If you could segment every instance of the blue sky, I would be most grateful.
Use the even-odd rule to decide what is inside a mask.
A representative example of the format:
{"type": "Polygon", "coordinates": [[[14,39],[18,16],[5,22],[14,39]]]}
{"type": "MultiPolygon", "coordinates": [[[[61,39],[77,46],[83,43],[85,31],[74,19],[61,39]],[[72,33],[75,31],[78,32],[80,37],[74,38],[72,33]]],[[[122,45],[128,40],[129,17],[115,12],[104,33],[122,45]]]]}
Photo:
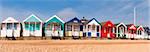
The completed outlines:
{"type": "Polygon", "coordinates": [[[101,22],[105,21],[110,20],[114,23],[117,23],[122,22],[126,24],[133,23],[133,8],[136,7],[137,9],[137,14],[136,21],[137,25],[150,26],[150,19],[148,13],[149,15],[149,1],[147,0],[2,0],[4,1],[0,1],[0,16],[2,20],[1,21],[8,17],[13,17],[18,20],[21,21],[22,21],[30,15],[33,14],[37,15],[40,18],[44,21],[54,15],[58,15],[59,17],[65,21],[67,21],[75,17],[77,17],[81,19],[83,16],[87,18],[88,19],[95,18],[99,21],[101,22]]]}

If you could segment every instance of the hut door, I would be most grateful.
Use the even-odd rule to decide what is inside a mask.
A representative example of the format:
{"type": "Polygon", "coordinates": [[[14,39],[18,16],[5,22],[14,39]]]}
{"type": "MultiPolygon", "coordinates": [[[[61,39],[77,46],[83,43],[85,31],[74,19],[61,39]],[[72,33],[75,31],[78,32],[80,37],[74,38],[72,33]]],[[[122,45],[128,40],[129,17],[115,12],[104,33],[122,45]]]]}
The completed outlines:
{"type": "Polygon", "coordinates": [[[30,34],[33,35],[34,35],[35,28],[35,24],[30,24],[30,34]]]}
{"type": "Polygon", "coordinates": [[[74,25],[73,28],[74,28],[73,32],[74,30],[73,35],[75,36],[79,36],[80,29],[80,25],[74,25]]]}
{"type": "Polygon", "coordinates": [[[125,32],[125,31],[124,27],[120,26],[122,27],[119,27],[119,36],[123,36],[125,32]]]}
{"type": "Polygon", "coordinates": [[[109,27],[107,29],[107,37],[109,37],[110,38],[112,33],[112,29],[113,28],[109,27]]]}
{"type": "Polygon", "coordinates": [[[12,23],[8,23],[7,26],[7,35],[8,37],[12,37],[13,29],[13,24],[12,23]]]}

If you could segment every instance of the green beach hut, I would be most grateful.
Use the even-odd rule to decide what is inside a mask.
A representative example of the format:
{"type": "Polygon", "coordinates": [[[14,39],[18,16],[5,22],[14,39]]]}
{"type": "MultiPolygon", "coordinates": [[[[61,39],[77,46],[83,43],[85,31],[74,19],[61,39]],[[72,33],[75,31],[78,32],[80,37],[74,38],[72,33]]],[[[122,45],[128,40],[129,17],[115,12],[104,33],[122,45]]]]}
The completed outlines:
{"type": "Polygon", "coordinates": [[[57,37],[62,38],[64,35],[64,23],[66,23],[57,16],[55,15],[49,18],[49,19],[45,21],[45,36],[48,37],[57,37]]]}
{"type": "Polygon", "coordinates": [[[31,15],[24,20],[22,24],[23,24],[23,36],[26,37],[30,36],[37,37],[42,37],[42,20],[38,18],[38,17],[33,14],[31,15]]]}

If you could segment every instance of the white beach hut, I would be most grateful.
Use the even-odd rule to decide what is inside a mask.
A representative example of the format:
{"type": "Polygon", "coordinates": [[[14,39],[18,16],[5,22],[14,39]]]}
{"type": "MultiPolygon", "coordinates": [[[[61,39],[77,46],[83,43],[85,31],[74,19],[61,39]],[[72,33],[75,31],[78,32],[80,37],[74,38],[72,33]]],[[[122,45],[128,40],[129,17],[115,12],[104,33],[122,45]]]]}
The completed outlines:
{"type": "Polygon", "coordinates": [[[126,37],[127,31],[127,26],[123,23],[118,23],[120,24],[116,24],[116,37],[119,38],[126,38],[125,35],[126,37]]]}
{"type": "Polygon", "coordinates": [[[135,33],[137,33],[135,38],[140,39],[144,39],[146,35],[145,35],[144,31],[145,31],[143,27],[141,26],[137,26],[137,30],[136,28],[137,32],[135,33]]]}
{"type": "Polygon", "coordinates": [[[86,30],[87,34],[86,32],[87,37],[93,37],[96,38],[94,37],[100,38],[101,36],[100,31],[101,33],[101,26],[99,22],[94,18],[90,20],[89,21],[86,25],[86,30]]]}
{"type": "Polygon", "coordinates": [[[1,26],[1,37],[20,37],[20,31],[21,29],[20,22],[11,17],[8,17],[6,20],[2,21],[1,26]]]}

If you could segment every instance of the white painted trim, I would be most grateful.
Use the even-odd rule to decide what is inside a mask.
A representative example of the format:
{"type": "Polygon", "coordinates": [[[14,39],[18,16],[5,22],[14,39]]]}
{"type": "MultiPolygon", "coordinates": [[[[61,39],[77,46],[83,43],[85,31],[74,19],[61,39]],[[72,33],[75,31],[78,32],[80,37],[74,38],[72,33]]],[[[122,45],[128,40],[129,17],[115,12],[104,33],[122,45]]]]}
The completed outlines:
{"type": "Polygon", "coordinates": [[[119,31],[118,27],[121,25],[123,25],[125,28],[125,32],[124,33],[128,32],[127,31],[127,26],[123,23],[122,22],[120,23],[116,26],[116,32],[117,36],[115,37],[118,37],[118,29],[119,31]]]}
{"type": "Polygon", "coordinates": [[[137,34],[138,34],[138,30],[141,28],[144,30],[140,33],[143,33],[140,35],[143,35],[144,31],[145,31],[143,27],[141,25],[137,28],[136,33],[137,34]]]}
{"type": "Polygon", "coordinates": [[[91,20],[93,21],[88,22],[88,25],[93,25],[93,24],[96,25],[101,25],[95,20],[91,20]],[[91,22],[92,24],[90,24],[91,22]],[[97,23],[94,23],[95,22],[97,23]]]}
{"type": "Polygon", "coordinates": [[[41,22],[43,21],[36,16],[37,15],[32,14],[24,20],[22,21],[25,22],[27,20],[32,16],[33,16],[41,22]]]}
{"type": "Polygon", "coordinates": [[[19,21],[18,21],[12,17],[8,17],[8,18],[1,22],[4,23],[19,23],[19,21]],[[9,21],[9,20],[13,20],[14,21],[9,21]]]}
{"type": "Polygon", "coordinates": [[[57,15],[54,15],[47,20],[44,22],[47,22],[55,17],[61,21],[62,23],[66,23],[64,21],[60,19],[57,15]]]}
{"type": "Polygon", "coordinates": [[[143,27],[141,25],[136,29],[139,30],[140,28],[140,26],[143,30],[144,31],[145,31],[143,27]]]}
{"type": "Polygon", "coordinates": [[[119,27],[121,25],[122,25],[126,28],[128,27],[123,23],[118,23],[120,24],[116,26],[119,27]]]}

